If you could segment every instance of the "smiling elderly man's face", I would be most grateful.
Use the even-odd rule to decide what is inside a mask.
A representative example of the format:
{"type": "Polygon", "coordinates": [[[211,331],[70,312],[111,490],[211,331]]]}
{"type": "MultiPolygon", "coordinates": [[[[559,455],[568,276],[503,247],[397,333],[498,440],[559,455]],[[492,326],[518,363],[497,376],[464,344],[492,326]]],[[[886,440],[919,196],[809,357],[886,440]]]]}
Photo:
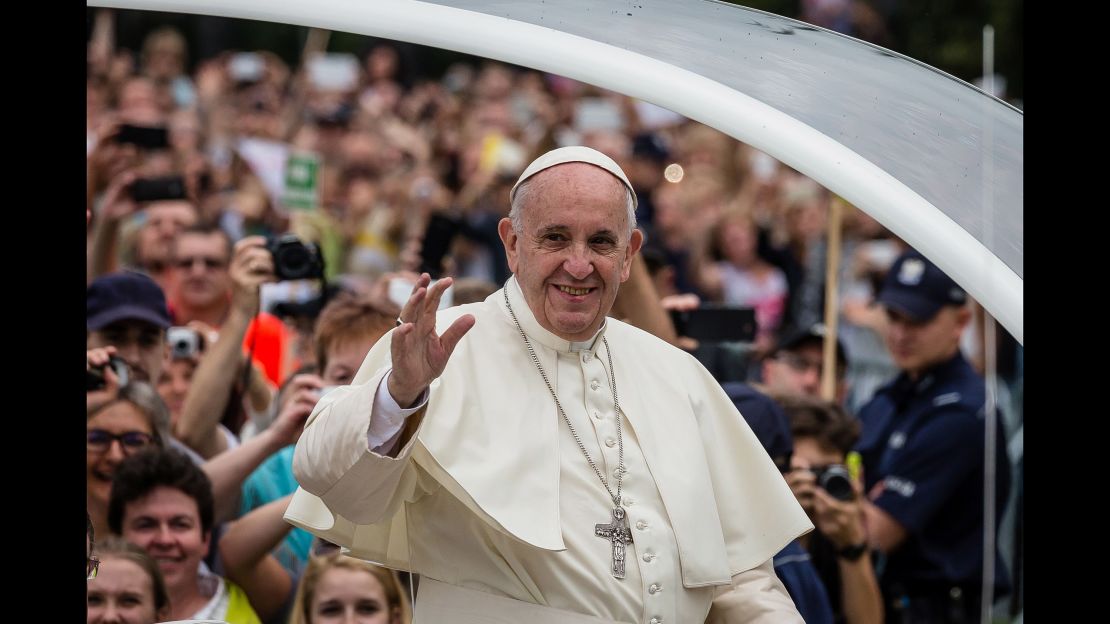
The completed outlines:
{"type": "Polygon", "coordinates": [[[628,279],[632,258],[642,244],[642,233],[635,229],[629,234],[626,189],[617,178],[601,168],[586,163],[572,162],[552,167],[537,174],[530,180],[526,203],[522,211],[522,232],[514,232],[509,218],[501,221],[499,231],[507,251],[509,264],[537,321],[546,329],[566,340],[581,341],[591,338],[600,327],[615,300],[620,283],[628,279]]]}

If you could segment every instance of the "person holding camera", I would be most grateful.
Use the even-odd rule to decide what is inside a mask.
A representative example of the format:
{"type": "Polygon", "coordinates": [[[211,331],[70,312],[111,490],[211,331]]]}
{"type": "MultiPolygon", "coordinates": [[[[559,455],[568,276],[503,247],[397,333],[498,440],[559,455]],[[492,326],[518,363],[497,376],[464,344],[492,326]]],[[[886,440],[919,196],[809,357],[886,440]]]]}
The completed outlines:
{"type": "MultiPolygon", "coordinates": [[[[231,332],[240,336],[239,343],[252,354],[252,359],[260,365],[265,376],[273,386],[279,385],[289,364],[284,359],[288,332],[279,318],[258,309],[258,283],[254,285],[255,295],[244,296],[235,282],[233,244],[226,232],[214,225],[199,224],[185,229],[176,237],[174,259],[175,266],[174,287],[170,297],[170,309],[176,323],[181,326],[197,320],[223,333],[237,307],[246,315],[247,326],[240,332],[231,332]],[[241,308],[241,304],[254,304],[252,309],[241,308]]],[[[272,254],[268,253],[265,237],[257,236],[244,239],[256,241],[249,246],[257,249],[251,256],[268,256],[264,261],[268,267],[269,281],[275,281],[272,254]]],[[[241,270],[251,271],[250,267],[243,266],[241,270]]],[[[256,264],[264,260],[255,259],[256,264]]]]}
{"type": "Polygon", "coordinates": [[[122,360],[135,379],[154,383],[160,378],[166,350],[165,331],[172,325],[163,292],[151,278],[144,274],[132,271],[107,274],[92,281],[87,288],[87,348],[90,352],[87,357],[89,366],[99,368],[108,363],[107,347],[113,347],[112,353],[122,360]]]}
{"type": "Polygon", "coordinates": [[[861,487],[846,465],[848,455],[859,436],[859,423],[853,419],[837,404],[798,394],[774,395],[789,419],[794,444],[786,479],[802,507],[816,526],[816,531],[799,538],[809,553],[830,597],[835,622],[850,624],[878,623],[883,621],[883,605],[875,570],[871,560],[861,503],[861,487]]]}
{"type": "Polygon", "coordinates": [[[216,228],[188,229],[178,240],[179,269],[185,274],[178,284],[181,300],[195,304],[180,320],[210,324],[214,318],[215,303],[219,303],[224,310],[218,334],[207,336],[206,341],[217,338],[207,349],[196,368],[179,416],[174,424],[175,435],[207,460],[238,443],[233,431],[221,421],[229,408],[242,412],[242,398],[235,386],[242,378],[243,366],[249,367],[247,397],[256,412],[267,408],[273,395],[269,384],[243,354],[242,349],[260,302],[260,285],[274,280],[272,255],[266,250],[264,237],[248,237],[235,244],[233,253],[226,247],[229,242],[224,233],[216,228]],[[200,318],[196,318],[199,310],[208,310],[200,318]]]}
{"type": "MultiPolygon", "coordinates": [[[[965,291],[920,253],[912,250],[901,254],[888,272],[877,298],[887,317],[886,345],[902,374],[881,388],[858,413],[863,428],[857,448],[862,458],[868,498],[864,505],[871,545],[887,555],[882,581],[888,621],[894,624],[913,622],[972,622],[980,619],[981,600],[999,599],[1010,591],[1009,574],[994,543],[993,595],[983,596],[985,521],[985,477],[993,472],[996,531],[1009,493],[1010,467],[1006,444],[999,443],[993,467],[985,461],[985,383],[960,351],[960,339],[971,318],[965,291]]],[[[995,422],[998,440],[1005,440],[1001,416],[995,422]]]]}

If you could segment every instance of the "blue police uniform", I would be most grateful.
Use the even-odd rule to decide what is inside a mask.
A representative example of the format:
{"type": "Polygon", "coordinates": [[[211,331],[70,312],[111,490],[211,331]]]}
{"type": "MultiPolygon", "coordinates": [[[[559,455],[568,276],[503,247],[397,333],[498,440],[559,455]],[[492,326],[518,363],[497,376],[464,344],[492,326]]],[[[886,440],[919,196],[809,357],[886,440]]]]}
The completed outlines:
{"type": "MultiPolygon", "coordinates": [[[[859,412],[863,432],[856,448],[862,455],[867,492],[880,481],[884,487],[873,503],[897,521],[909,532],[904,542],[887,557],[881,580],[889,622],[930,621],[942,622],[977,621],[982,570],[985,383],[960,353],[911,380],[905,372],[884,387],[859,412]]],[[[999,417],[995,494],[996,528],[1009,491],[1009,465],[999,417]]],[[[995,598],[1009,591],[1008,574],[999,555],[995,553],[995,598]]]]}

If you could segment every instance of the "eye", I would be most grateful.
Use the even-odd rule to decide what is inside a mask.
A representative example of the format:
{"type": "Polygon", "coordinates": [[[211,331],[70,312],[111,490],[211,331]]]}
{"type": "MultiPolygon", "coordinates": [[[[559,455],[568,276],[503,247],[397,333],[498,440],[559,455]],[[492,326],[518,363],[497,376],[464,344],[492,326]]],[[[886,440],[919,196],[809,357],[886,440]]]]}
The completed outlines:
{"type": "Polygon", "coordinates": [[[90,606],[100,606],[103,602],[103,598],[100,594],[96,593],[89,593],[87,597],[87,604],[90,606]]]}
{"type": "Polygon", "coordinates": [[[378,613],[381,609],[380,605],[377,602],[371,601],[360,602],[357,608],[359,613],[371,615],[378,613]]]}
{"type": "Polygon", "coordinates": [[[558,242],[563,242],[567,240],[566,236],[560,233],[556,232],[549,232],[543,236],[545,241],[558,242]]]}
{"type": "Polygon", "coordinates": [[[613,238],[606,236],[595,236],[590,239],[590,244],[594,246],[603,247],[610,247],[616,244],[616,242],[613,238]]]}
{"type": "Polygon", "coordinates": [[[153,443],[153,437],[144,432],[136,431],[132,431],[126,433],[121,436],[121,440],[124,445],[132,449],[139,449],[144,447],[153,443]]]}
{"type": "Polygon", "coordinates": [[[157,523],[151,518],[140,518],[131,523],[132,530],[139,531],[143,531],[150,530],[156,527],[157,523]]]}

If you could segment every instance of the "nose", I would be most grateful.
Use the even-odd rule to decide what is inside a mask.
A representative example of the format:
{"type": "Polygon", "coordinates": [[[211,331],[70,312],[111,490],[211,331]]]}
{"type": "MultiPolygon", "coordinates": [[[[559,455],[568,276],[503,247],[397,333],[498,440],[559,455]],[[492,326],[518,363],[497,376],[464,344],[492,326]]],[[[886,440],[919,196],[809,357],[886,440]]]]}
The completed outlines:
{"type": "Polygon", "coordinates": [[[895,342],[900,342],[907,339],[909,332],[909,325],[900,319],[891,319],[888,326],[888,335],[890,339],[895,342]]]}
{"type": "Polygon", "coordinates": [[[102,608],[98,619],[92,620],[100,624],[117,624],[123,622],[120,611],[117,606],[114,600],[109,599],[105,601],[105,604],[102,608]]]}
{"type": "Polygon", "coordinates": [[[188,274],[203,275],[205,270],[204,260],[201,258],[193,258],[188,266],[184,271],[188,274]]]}
{"type": "Polygon", "coordinates": [[[570,248],[569,255],[563,264],[563,268],[570,276],[576,280],[584,280],[593,272],[594,268],[590,255],[590,251],[583,245],[575,245],[570,248]]]}
{"type": "Polygon", "coordinates": [[[807,367],[803,375],[803,384],[808,393],[815,393],[819,387],[821,375],[821,371],[819,367],[814,366],[812,367],[807,367]]]}
{"type": "Polygon", "coordinates": [[[189,387],[189,382],[183,378],[177,378],[173,380],[171,385],[172,391],[176,397],[182,398],[187,394],[189,387]]]}
{"type": "Polygon", "coordinates": [[[159,527],[155,533],[152,542],[153,545],[162,546],[173,546],[173,536],[168,525],[163,523],[159,527]]]}
{"type": "Polygon", "coordinates": [[[128,366],[134,369],[136,364],[141,358],[141,350],[137,339],[131,339],[123,340],[115,345],[118,355],[127,362],[128,366]]]}
{"type": "Polygon", "coordinates": [[[126,456],[123,450],[122,442],[118,439],[112,439],[105,455],[105,459],[113,465],[117,465],[124,460],[126,456]]]}

